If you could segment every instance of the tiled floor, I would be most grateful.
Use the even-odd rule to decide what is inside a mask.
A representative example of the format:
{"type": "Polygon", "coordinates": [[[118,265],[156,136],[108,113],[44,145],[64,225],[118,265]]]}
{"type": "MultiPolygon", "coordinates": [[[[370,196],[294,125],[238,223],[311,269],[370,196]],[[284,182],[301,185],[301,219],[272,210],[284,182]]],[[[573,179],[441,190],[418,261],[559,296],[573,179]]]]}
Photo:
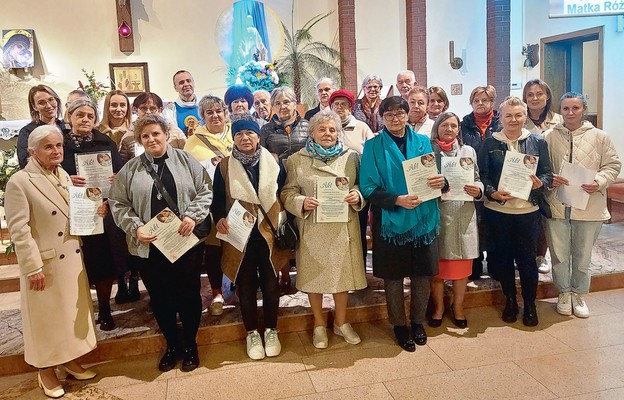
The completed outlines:
{"type": "MultiPolygon", "coordinates": [[[[107,362],[93,367],[100,375],[86,384],[69,380],[65,382],[66,398],[73,399],[268,399],[544,399],[623,399],[624,392],[624,289],[588,294],[587,301],[593,314],[588,320],[561,316],[554,311],[555,299],[539,301],[540,326],[526,329],[520,321],[509,326],[500,320],[500,310],[490,307],[468,309],[469,329],[456,329],[446,318],[441,328],[428,329],[429,342],[414,353],[403,352],[394,342],[391,329],[386,320],[355,325],[363,340],[360,345],[352,346],[330,333],[330,347],[325,350],[317,350],[311,344],[311,331],[281,334],[283,350],[279,357],[256,362],[247,359],[243,341],[204,346],[200,350],[201,367],[189,374],[176,370],[161,374],[156,367],[159,354],[107,362]]],[[[0,399],[45,399],[36,385],[36,375],[32,373],[0,378],[0,399]]]]}

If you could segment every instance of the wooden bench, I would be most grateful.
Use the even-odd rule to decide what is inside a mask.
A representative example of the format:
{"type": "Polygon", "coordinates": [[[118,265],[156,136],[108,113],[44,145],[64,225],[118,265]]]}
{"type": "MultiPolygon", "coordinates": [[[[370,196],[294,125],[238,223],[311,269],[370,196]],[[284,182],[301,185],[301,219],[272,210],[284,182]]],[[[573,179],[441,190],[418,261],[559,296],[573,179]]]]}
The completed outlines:
{"type": "Polygon", "coordinates": [[[612,184],[607,188],[607,208],[612,217],[606,222],[611,224],[613,216],[613,202],[624,203],[624,179],[619,178],[612,184]]]}

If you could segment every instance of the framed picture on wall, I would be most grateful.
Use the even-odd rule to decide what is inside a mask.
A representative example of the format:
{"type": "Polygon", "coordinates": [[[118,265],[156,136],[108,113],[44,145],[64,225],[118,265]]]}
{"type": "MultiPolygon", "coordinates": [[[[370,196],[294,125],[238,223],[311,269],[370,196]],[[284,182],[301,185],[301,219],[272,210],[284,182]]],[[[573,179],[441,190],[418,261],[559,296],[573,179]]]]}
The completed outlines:
{"type": "Polygon", "coordinates": [[[124,91],[129,96],[135,96],[141,93],[149,91],[149,86],[148,63],[109,63],[110,77],[113,83],[115,89],[124,91]]]}

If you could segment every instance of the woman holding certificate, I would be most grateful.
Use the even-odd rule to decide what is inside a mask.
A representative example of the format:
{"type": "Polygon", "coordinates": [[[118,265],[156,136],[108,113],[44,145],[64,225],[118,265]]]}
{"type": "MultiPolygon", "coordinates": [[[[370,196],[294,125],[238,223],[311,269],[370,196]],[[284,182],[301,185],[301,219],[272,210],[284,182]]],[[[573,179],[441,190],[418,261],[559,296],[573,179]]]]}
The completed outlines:
{"type": "Polygon", "coordinates": [[[553,175],[552,188],[558,188],[548,192],[548,199],[552,212],[552,218],[547,221],[547,237],[552,259],[553,281],[559,292],[557,312],[563,315],[574,315],[584,318],[589,317],[589,310],[583,296],[589,291],[591,276],[589,270],[592,248],[598,236],[604,221],[610,218],[606,205],[606,189],[617,177],[621,169],[621,163],[610,137],[587,121],[583,121],[583,116],[587,109],[587,102],[584,96],[578,93],[568,92],[560,99],[560,108],[564,121],[545,133],[553,168],[560,173],[553,175]],[[583,202],[572,207],[569,200],[565,199],[563,195],[564,190],[570,192],[570,197],[579,199],[583,202]]]}
{"type": "MultiPolygon", "coordinates": [[[[232,137],[230,117],[230,111],[223,100],[216,96],[208,95],[203,97],[199,103],[199,112],[205,124],[199,127],[192,136],[187,139],[184,149],[205,167],[210,177],[214,181],[215,171],[220,161],[231,154],[234,143],[232,137]]],[[[216,316],[223,314],[224,299],[222,293],[223,272],[221,266],[221,243],[215,236],[217,229],[213,229],[205,242],[204,257],[204,263],[212,290],[212,301],[210,307],[210,314],[216,316]]],[[[219,220],[213,217],[213,221],[219,220]]]]}
{"type": "Polygon", "coordinates": [[[324,110],[313,117],[310,122],[310,134],[305,147],[287,160],[287,181],[281,193],[285,208],[296,217],[300,236],[300,241],[296,256],[298,270],[296,286],[300,290],[307,293],[314,316],[313,345],[317,348],[327,348],[328,338],[322,310],[323,293],[332,293],[335,302],[334,334],[341,336],[350,344],[360,344],[360,337],[346,320],[346,314],[349,290],[358,290],[366,287],[358,218],[358,213],[365,204],[359,189],[358,181],[359,157],[357,153],[345,148],[338,138],[342,131],[341,118],[334,111],[324,110]]]}
{"type": "Polygon", "coordinates": [[[452,322],[459,328],[465,328],[467,324],[463,308],[463,304],[468,278],[472,271],[472,260],[479,256],[479,249],[477,219],[474,201],[482,198],[483,188],[476,165],[477,157],[475,150],[463,144],[460,133],[460,121],[458,116],[451,112],[444,112],[438,116],[432,130],[432,147],[441,166],[442,172],[449,182],[449,189],[442,198],[440,203],[439,274],[432,279],[431,294],[434,308],[428,324],[433,327],[441,326],[444,309],[444,280],[453,280],[453,301],[451,307],[452,322]]]}
{"type": "Polygon", "coordinates": [[[215,173],[214,184],[214,200],[212,211],[218,232],[225,235],[239,236],[241,242],[245,244],[240,251],[227,238],[223,240],[221,264],[224,272],[237,285],[243,322],[247,333],[247,353],[250,358],[255,360],[280,355],[281,347],[277,332],[277,322],[279,302],[279,290],[277,276],[282,266],[288,263],[290,251],[277,248],[274,244],[274,236],[271,226],[275,227],[279,226],[279,215],[283,209],[277,196],[285,181],[285,171],[268,151],[259,145],[260,127],[250,114],[241,114],[240,119],[233,123],[232,128],[234,147],[231,156],[222,160],[215,173]],[[262,292],[262,304],[264,319],[264,348],[258,328],[257,301],[257,290],[259,286],[262,292]]]}
{"type": "Polygon", "coordinates": [[[516,297],[515,264],[519,271],[524,303],[523,323],[527,326],[536,326],[538,322],[535,301],[538,282],[538,274],[536,262],[537,239],[540,211],[548,213],[539,205],[544,206],[544,188],[551,185],[552,177],[547,145],[541,135],[532,133],[524,128],[527,116],[527,105],[516,97],[509,97],[499,106],[503,129],[485,140],[478,155],[478,165],[486,196],[484,217],[488,235],[487,251],[488,255],[488,263],[500,283],[507,301],[502,316],[503,322],[512,323],[517,320],[518,306],[516,297]],[[524,160],[527,155],[538,157],[538,163],[526,166],[524,160]]]}
{"type": "MultiPolygon", "coordinates": [[[[159,237],[159,232],[154,233],[144,225],[159,215],[163,218],[163,210],[170,207],[163,190],[157,186],[164,187],[180,213],[179,227],[172,234],[176,236],[164,238],[163,243],[169,240],[180,240],[179,236],[191,238],[194,228],[208,216],[212,197],[210,180],[205,170],[191,155],[168,144],[168,122],[159,115],[150,115],[136,121],[134,133],[145,149],[145,156],[132,158],[119,172],[111,189],[110,206],[115,222],[125,232],[129,251],[133,256],[149,295],[156,320],[167,342],[167,349],[159,364],[159,370],[164,371],[172,370],[182,355],[182,371],[191,371],[199,365],[196,338],[201,318],[202,304],[200,293],[200,272],[203,247],[195,246],[173,261],[153,244],[159,237]],[[183,340],[182,347],[178,341],[177,322],[178,313],[182,324],[183,340]],[[157,184],[148,169],[152,171],[161,184],[157,184]]],[[[168,214],[167,220],[175,220],[176,216],[168,214]]]]}
{"type": "MultiPolygon", "coordinates": [[[[396,95],[383,100],[379,108],[386,125],[380,134],[365,142],[360,175],[362,194],[370,202],[373,215],[373,275],[384,279],[384,283],[389,321],[394,327],[394,332],[399,345],[406,351],[415,351],[415,345],[426,345],[427,336],[423,326],[430,290],[430,278],[438,274],[438,237],[440,216],[436,198],[424,201],[413,195],[408,195],[408,184],[405,178],[403,161],[420,158],[419,164],[425,159],[420,156],[431,155],[432,151],[429,137],[417,133],[407,124],[409,108],[408,102],[396,95]],[[412,332],[411,336],[406,321],[403,281],[406,276],[411,278],[411,295],[410,316],[412,332]]],[[[428,178],[425,187],[439,191],[445,184],[444,176],[437,174],[434,164],[435,174],[428,178]]]]}
{"type": "Polygon", "coordinates": [[[46,395],[53,398],[61,397],[65,393],[55,374],[56,366],[80,380],[95,378],[95,372],[84,369],[74,360],[96,348],[95,327],[90,292],[81,254],[79,237],[69,235],[69,175],[59,166],[63,158],[63,136],[55,125],[43,125],[34,129],[27,138],[30,157],[25,169],[12,176],[6,187],[5,208],[8,227],[15,249],[20,270],[21,311],[24,341],[24,358],[27,363],[39,369],[38,383],[46,395]]]}
{"type": "MultiPolygon", "coordinates": [[[[97,107],[89,100],[82,99],[72,102],[68,109],[69,122],[71,129],[65,133],[63,168],[70,175],[73,186],[82,187],[98,187],[109,186],[115,173],[121,168],[121,160],[115,144],[112,139],[94,129],[98,116],[97,107]]],[[[122,272],[127,271],[128,253],[123,240],[123,233],[116,227],[111,215],[107,214],[104,220],[104,234],[81,236],[83,246],[85,266],[90,283],[95,285],[98,302],[98,322],[101,330],[109,331],[115,328],[115,323],[111,315],[110,300],[114,279],[122,272]]]]}

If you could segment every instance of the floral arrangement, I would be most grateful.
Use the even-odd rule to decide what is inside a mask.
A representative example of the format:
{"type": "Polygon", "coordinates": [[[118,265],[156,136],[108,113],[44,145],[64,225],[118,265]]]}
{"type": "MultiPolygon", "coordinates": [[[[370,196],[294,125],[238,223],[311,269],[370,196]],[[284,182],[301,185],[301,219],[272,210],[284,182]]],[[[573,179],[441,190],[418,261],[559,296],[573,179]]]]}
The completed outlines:
{"type": "Polygon", "coordinates": [[[0,206],[4,206],[4,194],[6,187],[8,181],[12,175],[16,173],[20,169],[16,151],[16,147],[15,144],[12,148],[5,151],[0,151],[0,206]]]}
{"type": "Polygon", "coordinates": [[[242,84],[248,86],[253,91],[262,89],[270,92],[278,85],[280,81],[275,64],[269,63],[265,61],[251,61],[238,68],[236,79],[236,84],[242,84]]]}
{"type": "Polygon", "coordinates": [[[83,67],[82,71],[87,79],[88,85],[84,85],[79,79],[78,83],[79,89],[81,89],[87,93],[87,94],[94,103],[97,104],[98,100],[106,96],[110,87],[105,85],[102,83],[95,80],[95,75],[93,71],[89,74],[83,67]]]}

